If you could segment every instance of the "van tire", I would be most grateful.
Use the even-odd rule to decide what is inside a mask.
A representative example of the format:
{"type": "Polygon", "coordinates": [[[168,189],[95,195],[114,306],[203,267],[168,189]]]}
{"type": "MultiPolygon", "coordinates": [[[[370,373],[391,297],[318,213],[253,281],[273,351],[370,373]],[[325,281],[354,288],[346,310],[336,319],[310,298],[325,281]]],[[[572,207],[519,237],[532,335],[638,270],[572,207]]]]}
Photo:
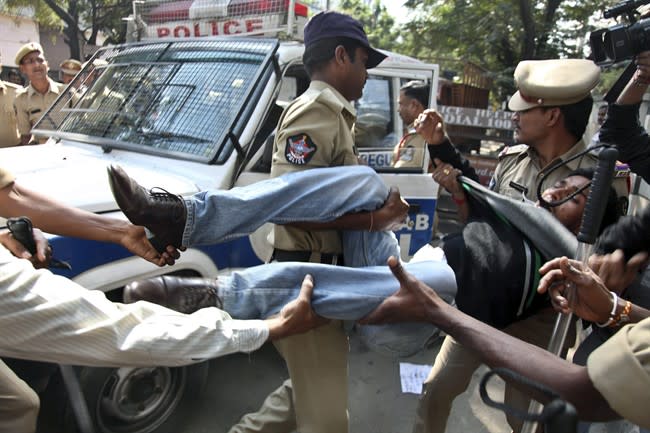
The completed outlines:
{"type": "MultiPolygon", "coordinates": [[[[209,366],[208,362],[183,367],[117,368],[82,368],[78,370],[78,377],[96,433],[177,433],[182,430],[180,423],[187,420],[194,403],[201,395],[206,382],[209,366]],[[156,390],[159,395],[152,395],[156,390]]],[[[68,431],[76,431],[76,422],[71,406],[66,414],[66,425],[71,427],[68,431]]]]}

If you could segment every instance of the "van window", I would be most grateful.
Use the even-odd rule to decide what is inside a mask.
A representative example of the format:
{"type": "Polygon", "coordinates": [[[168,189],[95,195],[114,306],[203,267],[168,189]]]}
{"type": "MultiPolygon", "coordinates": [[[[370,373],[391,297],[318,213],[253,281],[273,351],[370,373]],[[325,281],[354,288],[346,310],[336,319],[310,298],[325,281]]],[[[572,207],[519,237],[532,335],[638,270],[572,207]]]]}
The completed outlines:
{"type": "Polygon", "coordinates": [[[390,114],[394,112],[393,108],[395,97],[393,97],[391,87],[391,79],[387,77],[370,76],[367,81],[363,91],[363,96],[355,102],[355,106],[357,113],[357,119],[355,127],[355,139],[357,147],[361,148],[368,147],[392,147],[397,143],[398,139],[393,132],[393,120],[390,114]]]}

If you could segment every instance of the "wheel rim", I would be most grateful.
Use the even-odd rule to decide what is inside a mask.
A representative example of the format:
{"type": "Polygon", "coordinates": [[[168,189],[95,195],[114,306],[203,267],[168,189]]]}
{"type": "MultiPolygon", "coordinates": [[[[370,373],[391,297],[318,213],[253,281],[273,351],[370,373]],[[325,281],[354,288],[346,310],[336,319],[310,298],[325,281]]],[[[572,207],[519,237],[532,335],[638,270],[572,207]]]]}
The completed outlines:
{"type": "Polygon", "coordinates": [[[95,404],[95,417],[98,428],[103,433],[151,433],[163,424],[176,409],[182,397],[186,382],[186,373],[184,368],[154,367],[156,368],[125,368],[115,369],[102,385],[100,397],[95,404]]]}

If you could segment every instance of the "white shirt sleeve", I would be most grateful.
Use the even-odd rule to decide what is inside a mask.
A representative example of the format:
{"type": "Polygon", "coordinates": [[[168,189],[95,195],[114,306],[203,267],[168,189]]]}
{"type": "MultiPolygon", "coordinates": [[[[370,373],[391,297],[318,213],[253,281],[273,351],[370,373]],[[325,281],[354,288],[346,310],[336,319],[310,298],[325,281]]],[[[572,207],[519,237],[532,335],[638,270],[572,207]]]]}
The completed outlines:
{"type": "Polygon", "coordinates": [[[227,313],[216,308],[207,308],[190,315],[181,314],[154,304],[142,302],[127,305],[110,302],[102,292],[87,290],[70,280],[45,270],[35,270],[28,261],[14,257],[0,245],[0,355],[75,365],[104,366],[178,366],[241,351],[252,351],[258,348],[268,339],[269,329],[264,320],[233,320],[227,313]]]}

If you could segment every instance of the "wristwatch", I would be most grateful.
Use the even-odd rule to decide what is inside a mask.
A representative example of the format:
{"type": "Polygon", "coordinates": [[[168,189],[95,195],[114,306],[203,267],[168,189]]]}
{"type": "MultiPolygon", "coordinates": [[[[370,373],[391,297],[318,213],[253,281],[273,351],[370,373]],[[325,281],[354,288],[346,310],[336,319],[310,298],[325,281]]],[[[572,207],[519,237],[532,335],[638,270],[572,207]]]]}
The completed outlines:
{"type": "Polygon", "coordinates": [[[629,322],[630,320],[629,314],[631,309],[632,303],[628,300],[626,300],[625,303],[623,310],[618,314],[615,321],[617,326],[621,326],[629,322]]]}

